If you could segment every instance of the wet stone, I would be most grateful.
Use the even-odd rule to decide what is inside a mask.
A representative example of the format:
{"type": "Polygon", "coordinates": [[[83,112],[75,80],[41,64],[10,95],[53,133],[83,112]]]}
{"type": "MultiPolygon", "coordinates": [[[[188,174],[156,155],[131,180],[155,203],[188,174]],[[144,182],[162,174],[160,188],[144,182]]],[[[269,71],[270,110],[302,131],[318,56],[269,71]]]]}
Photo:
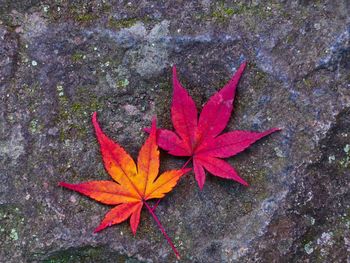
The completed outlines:
{"type": "MultiPolygon", "coordinates": [[[[184,262],[346,262],[350,260],[350,99],[349,36],[350,6],[348,0],[334,1],[165,1],[155,4],[145,0],[121,3],[114,1],[4,1],[0,8],[0,262],[175,262],[176,258],[148,212],[143,210],[137,236],[133,236],[127,223],[111,227],[95,235],[93,231],[109,208],[56,186],[59,181],[75,183],[90,180],[109,180],[104,169],[90,119],[93,112],[98,111],[101,125],[107,134],[118,142],[135,158],[146,137],[142,129],[149,126],[153,116],[157,115],[159,126],[171,128],[170,111],[172,90],[171,83],[171,66],[176,64],[179,78],[200,108],[212,94],[225,84],[242,61],[249,62],[237,91],[234,112],[226,130],[265,130],[272,127],[281,127],[282,131],[260,141],[247,150],[228,160],[249,184],[248,188],[235,183],[208,175],[204,189],[200,192],[192,173],[182,179],[176,188],[160,202],[157,213],[178,249],[184,262]]],[[[161,170],[175,169],[183,165],[187,159],[173,157],[162,152],[161,170]]]]}

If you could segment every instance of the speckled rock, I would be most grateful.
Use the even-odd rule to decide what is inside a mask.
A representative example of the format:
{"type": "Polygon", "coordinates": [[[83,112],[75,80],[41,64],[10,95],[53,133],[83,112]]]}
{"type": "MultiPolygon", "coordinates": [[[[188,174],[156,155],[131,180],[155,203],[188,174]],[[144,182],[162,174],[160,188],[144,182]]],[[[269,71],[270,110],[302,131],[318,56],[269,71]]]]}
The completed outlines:
{"type": "MultiPolygon", "coordinates": [[[[107,134],[119,142],[135,158],[146,137],[142,129],[150,124],[152,116],[157,115],[160,126],[170,128],[171,66],[177,64],[180,79],[194,98],[198,108],[227,81],[242,61],[247,60],[249,64],[239,86],[234,111],[227,129],[264,130],[271,127],[282,127],[283,131],[268,137],[229,161],[250,185],[248,189],[233,182],[208,176],[204,189],[200,192],[192,174],[183,178],[177,187],[161,202],[157,212],[181,254],[183,262],[350,262],[350,1],[305,1],[164,1],[150,3],[146,1],[36,1],[30,0],[12,1],[4,0],[0,7],[0,262],[176,262],[175,257],[147,211],[143,211],[140,227],[134,238],[127,223],[112,227],[98,234],[92,233],[108,208],[70,191],[57,187],[59,181],[77,182],[96,179],[109,179],[103,167],[90,120],[93,111],[98,111],[101,124],[107,134]]],[[[179,167],[187,160],[169,156],[163,153],[161,170],[179,167]]]]}

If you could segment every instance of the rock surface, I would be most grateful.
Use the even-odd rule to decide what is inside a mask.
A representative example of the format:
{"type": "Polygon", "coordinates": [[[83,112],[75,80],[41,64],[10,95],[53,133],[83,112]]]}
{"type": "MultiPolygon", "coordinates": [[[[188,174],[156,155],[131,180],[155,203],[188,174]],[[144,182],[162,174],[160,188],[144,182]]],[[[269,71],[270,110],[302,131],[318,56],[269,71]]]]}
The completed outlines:
{"type": "MultiPolygon", "coordinates": [[[[103,167],[90,120],[93,111],[98,111],[102,127],[135,158],[145,138],[142,128],[150,124],[150,120],[156,113],[161,126],[170,128],[171,64],[177,64],[181,81],[196,100],[198,108],[225,83],[243,60],[249,60],[249,65],[239,86],[234,113],[227,129],[263,130],[272,127],[282,127],[283,131],[259,142],[243,153],[229,160],[250,184],[248,188],[208,175],[204,191],[199,191],[192,174],[182,179],[179,185],[160,204],[157,213],[181,253],[184,262],[350,262],[350,2],[346,0],[296,1],[164,1],[150,3],[146,1],[71,1],[1,0],[0,9],[0,262],[175,262],[174,255],[150,216],[145,210],[138,233],[134,238],[127,223],[112,227],[98,234],[91,233],[109,208],[57,186],[58,181],[78,182],[95,179],[109,179],[103,167]]],[[[185,160],[162,154],[162,170],[181,166],[185,160]]]]}

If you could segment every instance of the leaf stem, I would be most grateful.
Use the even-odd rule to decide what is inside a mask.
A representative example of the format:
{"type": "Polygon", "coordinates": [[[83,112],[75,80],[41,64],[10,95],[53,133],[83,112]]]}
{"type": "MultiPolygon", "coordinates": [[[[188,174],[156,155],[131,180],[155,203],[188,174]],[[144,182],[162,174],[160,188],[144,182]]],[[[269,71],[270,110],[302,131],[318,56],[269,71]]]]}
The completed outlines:
{"type": "Polygon", "coordinates": [[[158,199],[156,203],[152,206],[152,211],[155,211],[159,204],[161,200],[162,199],[158,199]]]}
{"type": "Polygon", "coordinates": [[[145,200],[144,203],[147,208],[153,217],[157,224],[159,228],[163,234],[169,244],[176,255],[177,259],[180,259],[180,257],[179,253],[172,242],[170,238],[166,233],[164,228],[156,215],[153,210],[147,203],[145,200]]]}
{"type": "Polygon", "coordinates": [[[191,156],[182,167],[181,170],[185,168],[186,168],[186,167],[190,161],[191,161],[193,157],[191,156]]]}

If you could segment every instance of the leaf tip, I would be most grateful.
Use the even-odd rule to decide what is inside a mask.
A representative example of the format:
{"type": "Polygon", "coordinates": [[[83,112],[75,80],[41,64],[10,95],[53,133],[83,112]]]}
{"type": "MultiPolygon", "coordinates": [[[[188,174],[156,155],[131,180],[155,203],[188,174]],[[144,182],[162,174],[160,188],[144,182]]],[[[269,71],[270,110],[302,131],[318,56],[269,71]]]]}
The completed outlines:
{"type": "Polygon", "coordinates": [[[172,74],[173,88],[175,93],[175,89],[176,91],[180,86],[179,79],[178,81],[177,74],[177,70],[175,64],[173,67],[172,74]]]}
{"type": "Polygon", "coordinates": [[[237,70],[235,74],[235,76],[239,77],[238,78],[237,80],[238,80],[242,77],[241,76],[243,73],[247,65],[247,61],[245,61],[242,63],[241,64],[237,70]]]}
{"type": "Polygon", "coordinates": [[[158,117],[154,116],[152,118],[152,128],[154,124],[156,127],[157,119],[157,118],[158,117]]]}
{"type": "Polygon", "coordinates": [[[276,127],[278,128],[273,128],[269,130],[266,132],[267,134],[268,135],[273,133],[276,132],[282,131],[282,128],[280,128],[276,127]]]}
{"type": "Polygon", "coordinates": [[[63,187],[67,187],[68,184],[64,182],[59,182],[57,186],[63,187]]]}
{"type": "Polygon", "coordinates": [[[152,122],[150,130],[150,136],[156,136],[157,129],[156,124],[157,120],[156,122],[156,117],[153,117],[152,120],[152,122]]]}
{"type": "Polygon", "coordinates": [[[93,231],[93,233],[97,233],[104,229],[106,227],[104,227],[100,225],[93,231]]]}
{"type": "Polygon", "coordinates": [[[249,187],[249,185],[245,180],[238,176],[238,178],[237,179],[233,179],[236,181],[246,187],[249,187]]]}
{"type": "Polygon", "coordinates": [[[93,112],[92,117],[92,122],[94,127],[97,133],[97,130],[99,130],[99,125],[97,121],[97,112],[93,112]]]}
{"type": "Polygon", "coordinates": [[[244,68],[247,66],[248,62],[247,61],[243,61],[240,66],[240,68],[246,69],[244,68]]]}
{"type": "Polygon", "coordinates": [[[132,228],[131,231],[132,229],[132,233],[135,238],[136,234],[136,229],[132,228]]]}
{"type": "Polygon", "coordinates": [[[204,187],[205,182],[205,178],[201,179],[200,178],[196,178],[200,191],[202,191],[204,187]]]}
{"type": "Polygon", "coordinates": [[[240,183],[244,186],[247,187],[249,187],[249,184],[245,181],[244,180],[240,183]]]}
{"type": "Polygon", "coordinates": [[[92,121],[94,125],[97,123],[97,112],[93,112],[92,117],[92,121]]]}
{"type": "Polygon", "coordinates": [[[173,75],[174,77],[177,73],[176,65],[173,65],[172,69],[173,75]]]}

